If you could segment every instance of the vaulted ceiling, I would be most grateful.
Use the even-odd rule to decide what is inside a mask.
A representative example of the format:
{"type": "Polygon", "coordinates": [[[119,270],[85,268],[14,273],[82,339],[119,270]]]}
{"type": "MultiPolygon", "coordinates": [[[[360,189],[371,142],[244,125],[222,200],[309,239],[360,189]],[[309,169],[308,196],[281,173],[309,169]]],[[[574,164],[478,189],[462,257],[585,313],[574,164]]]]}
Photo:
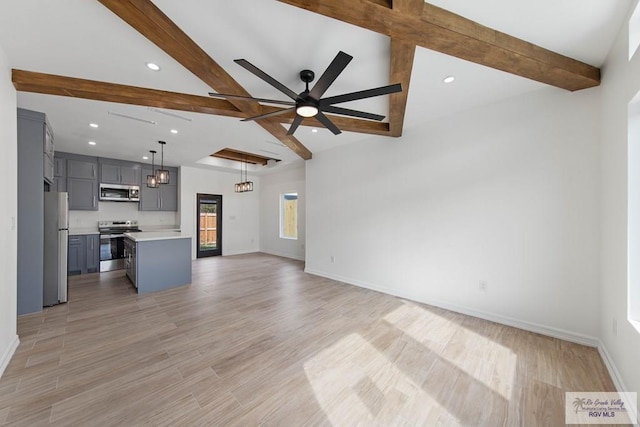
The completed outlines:
{"type": "Polygon", "coordinates": [[[398,139],[404,130],[448,114],[533,90],[583,90],[599,85],[600,67],[630,4],[593,0],[541,1],[525,5],[502,0],[472,2],[440,0],[425,4],[422,0],[283,0],[279,1],[241,0],[231,2],[196,0],[173,2],[169,0],[68,0],[61,2],[23,0],[0,4],[0,43],[14,69],[12,79],[19,92],[19,106],[46,112],[54,128],[57,150],[138,160],[161,139],[168,141],[166,159],[169,164],[233,167],[229,162],[208,156],[225,147],[283,159],[284,163],[311,158],[314,152],[349,143],[361,143],[365,153],[368,138],[398,139]],[[215,99],[207,96],[209,91],[282,100],[282,94],[234,63],[232,59],[245,58],[293,90],[303,90],[297,74],[306,67],[320,74],[340,49],[355,58],[326,93],[332,95],[401,82],[404,92],[383,97],[352,102],[344,106],[388,116],[383,123],[341,116],[329,116],[344,133],[334,136],[314,119],[305,119],[294,137],[286,134],[294,116],[290,113],[252,122],[242,122],[238,119],[280,109],[252,101],[215,99]],[[145,68],[146,61],[160,64],[161,70],[155,73],[145,68]],[[451,74],[457,79],[446,86],[441,80],[451,74]],[[89,122],[100,124],[97,129],[88,127],[89,122]]]}

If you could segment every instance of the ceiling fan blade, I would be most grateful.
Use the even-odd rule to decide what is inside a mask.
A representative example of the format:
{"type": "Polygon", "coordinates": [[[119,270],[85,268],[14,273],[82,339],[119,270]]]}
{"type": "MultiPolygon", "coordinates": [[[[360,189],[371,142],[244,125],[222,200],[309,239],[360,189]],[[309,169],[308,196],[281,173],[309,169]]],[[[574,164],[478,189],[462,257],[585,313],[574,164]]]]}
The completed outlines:
{"type": "Polygon", "coordinates": [[[329,105],[321,109],[325,112],[337,114],[368,119],[379,121],[383,120],[386,116],[370,113],[349,109],[333,106],[329,105]]]}
{"type": "Polygon", "coordinates": [[[340,134],[341,132],[339,128],[332,122],[321,112],[319,111],[315,117],[319,122],[320,122],[327,128],[335,135],[340,134]]]}
{"type": "Polygon", "coordinates": [[[244,59],[237,59],[233,61],[241,66],[277,89],[295,101],[298,98],[298,94],[294,92],[255,66],[244,59]]]}
{"type": "Polygon", "coordinates": [[[357,100],[389,94],[394,93],[401,92],[402,90],[401,84],[396,84],[360,91],[330,97],[321,99],[319,103],[320,107],[324,109],[325,106],[357,100]]]}
{"type": "Polygon", "coordinates": [[[283,101],[268,99],[245,96],[236,95],[224,94],[209,92],[209,96],[219,98],[228,99],[249,100],[261,102],[266,103],[291,106],[297,105],[292,101],[283,101]]]}
{"type": "Polygon", "coordinates": [[[258,120],[283,114],[290,112],[295,111],[295,107],[292,107],[287,109],[279,110],[264,114],[252,117],[241,119],[241,121],[251,121],[258,120]]]}
{"type": "Polygon", "coordinates": [[[296,116],[291,125],[287,133],[287,135],[293,135],[293,134],[300,124],[302,122],[303,118],[302,116],[296,114],[296,116]]]}
{"type": "Polygon", "coordinates": [[[334,82],[337,77],[346,67],[353,58],[353,57],[341,51],[339,52],[331,63],[310,91],[309,96],[314,99],[319,100],[326,91],[330,85],[334,82]]]}

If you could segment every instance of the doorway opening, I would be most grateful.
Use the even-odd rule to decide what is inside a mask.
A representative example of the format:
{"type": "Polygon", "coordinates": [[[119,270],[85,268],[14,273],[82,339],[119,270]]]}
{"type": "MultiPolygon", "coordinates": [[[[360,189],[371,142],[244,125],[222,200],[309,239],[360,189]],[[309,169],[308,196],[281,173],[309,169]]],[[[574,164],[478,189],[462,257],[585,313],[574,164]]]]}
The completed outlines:
{"type": "Polygon", "coordinates": [[[197,219],[197,258],[222,255],[222,195],[203,194],[197,193],[197,207],[196,211],[197,219]]]}

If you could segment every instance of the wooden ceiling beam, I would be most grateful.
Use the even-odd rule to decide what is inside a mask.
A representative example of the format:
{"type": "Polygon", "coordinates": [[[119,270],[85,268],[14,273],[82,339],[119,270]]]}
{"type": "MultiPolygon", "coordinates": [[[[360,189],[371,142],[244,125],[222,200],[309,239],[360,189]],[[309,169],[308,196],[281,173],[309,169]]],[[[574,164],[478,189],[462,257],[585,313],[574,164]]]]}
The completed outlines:
{"type": "MultiPolygon", "coordinates": [[[[272,159],[272,158],[229,148],[225,148],[209,156],[216,157],[225,159],[253,164],[267,165],[268,161],[272,159]]],[[[272,160],[281,161],[278,159],[274,159],[272,160]]]]}
{"type": "Polygon", "coordinates": [[[374,31],[419,46],[540,82],[572,91],[593,87],[600,84],[600,69],[487,27],[461,16],[435,6],[425,3],[420,16],[414,16],[401,9],[385,6],[384,2],[368,0],[352,0],[348,2],[341,0],[279,0],[279,1],[374,31]]]}
{"type": "Polygon", "coordinates": [[[200,96],[103,82],[14,69],[12,69],[12,81],[16,90],[20,91],[79,98],[118,103],[218,115],[241,118],[246,115],[228,101],[200,96]]]}
{"type": "MultiPolygon", "coordinates": [[[[103,5],[173,58],[217,92],[246,96],[251,96],[248,92],[154,4],[151,0],[97,0],[103,5]]],[[[286,135],[287,130],[280,124],[271,122],[257,121],[259,125],[265,129],[305,160],[312,158],[312,153],[299,141],[295,137],[286,135]]],[[[259,103],[253,101],[231,100],[230,103],[234,105],[248,117],[262,114],[262,109],[259,103]]]]}
{"type": "MultiPolygon", "coordinates": [[[[390,84],[401,83],[403,91],[396,93],[390,95],[389,114],[389,135],[395,137],[400,137],[402,133],[405,114],[416,47],[415,43],[401,39],[397,37],[391,37],[390,56],[390,84]]],[[[412,16],[421,16],[424,5],[424,0],[393,0],[391,7],[395,11],[412,16]]]]}

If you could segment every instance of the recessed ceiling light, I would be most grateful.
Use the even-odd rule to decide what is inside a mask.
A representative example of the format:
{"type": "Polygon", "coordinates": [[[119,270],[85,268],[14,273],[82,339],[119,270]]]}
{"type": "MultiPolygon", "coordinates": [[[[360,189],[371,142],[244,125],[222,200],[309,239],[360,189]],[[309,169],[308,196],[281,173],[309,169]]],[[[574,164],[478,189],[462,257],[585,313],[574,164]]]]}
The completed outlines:
{"type": "Polygon", "coordinates": [[[313,133],[317,133],[318,131],[318,129],[315,129],[315,128],[311,130],[313,133]]]}
{"type": "Polygon", "coordinates": [[[150,158],[147,156],[143,156],[142,158],[143,160],[147,160],[150,158]]]}
{"type": "Polygon", "coordinates": [[[98,124],[94,123],[90,123],[89,126],[93,128],[98,128],[99,126],[98,124]]]}
{"type": "Polygon", "coordinates": [[[96,142],[92,141],[89,141],[88,144],[94,146],[96,145],[96,142]]]}
{"type": "Polygon", "coordinates": [[[170,133],[171,132],[173,134],[177,134],[178,132],[179,131],[175,129],[171,129],[170,133]]]}
{"type": "Polygon", "coordinates": [[[450,83],[454,81],[455,79],[455,77],[453,76],[448,76],[443,79],[444,84],[445,83],[450,83]]]}
{"type": "Polygon", "coordinates": [[[148,62],[147,61],[146,65],[148,68],[154,71],[158,71],[160,70],[160,66],[154,63],[148,62]]]}

